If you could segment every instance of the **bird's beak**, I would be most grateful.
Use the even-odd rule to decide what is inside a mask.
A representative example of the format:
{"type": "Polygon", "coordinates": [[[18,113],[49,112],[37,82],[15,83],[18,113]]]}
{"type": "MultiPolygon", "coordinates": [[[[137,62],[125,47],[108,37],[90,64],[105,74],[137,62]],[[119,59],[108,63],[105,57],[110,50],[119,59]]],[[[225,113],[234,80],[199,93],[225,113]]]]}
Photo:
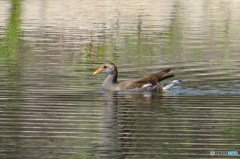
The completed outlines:
{"type": "Polygon", "coordinates": [[[98,74],[102,72],[102,66],[99,66],[101,67],[92,74],[94,75],[98,74]]]}

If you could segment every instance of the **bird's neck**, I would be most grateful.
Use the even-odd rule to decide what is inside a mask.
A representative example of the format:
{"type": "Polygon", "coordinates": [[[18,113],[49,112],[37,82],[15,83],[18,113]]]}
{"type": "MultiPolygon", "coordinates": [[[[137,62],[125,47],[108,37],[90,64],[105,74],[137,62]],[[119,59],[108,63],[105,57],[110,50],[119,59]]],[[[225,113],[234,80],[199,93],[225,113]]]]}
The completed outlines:
{"type": "Polygon", "coordinates": [[[108,89],[109,87],[113,87],[111,86],[117,83],[117,80],[118,74],[119,73],[115,72],[111,74],[108,74],[103,83],[102,86],[104,89],[108,89]]]}

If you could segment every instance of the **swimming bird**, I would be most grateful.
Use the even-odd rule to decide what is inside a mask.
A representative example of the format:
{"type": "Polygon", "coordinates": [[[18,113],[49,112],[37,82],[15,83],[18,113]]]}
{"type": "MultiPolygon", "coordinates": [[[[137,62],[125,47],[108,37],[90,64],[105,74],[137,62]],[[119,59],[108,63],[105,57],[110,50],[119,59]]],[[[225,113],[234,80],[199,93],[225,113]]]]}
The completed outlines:
{"type": "Polygon", "coordinates": [[[110,62],[106,62],[101,65],[93,74],[94,75],[104,72],[106,75],[106,77],[102,85],[103,90],[114,91],[161,91],[167,89],[168,89],[172,86],[174,82],[168,85],[164,85],[160,82],[166,79],[173,77],[174,75],[168,73],[172,70],[168,68],[161,71],[157,73],[149,75],[137,79],[122,81],[124,82],[118,82],[118,70],[115,64],[114,64],[110,62]]]}

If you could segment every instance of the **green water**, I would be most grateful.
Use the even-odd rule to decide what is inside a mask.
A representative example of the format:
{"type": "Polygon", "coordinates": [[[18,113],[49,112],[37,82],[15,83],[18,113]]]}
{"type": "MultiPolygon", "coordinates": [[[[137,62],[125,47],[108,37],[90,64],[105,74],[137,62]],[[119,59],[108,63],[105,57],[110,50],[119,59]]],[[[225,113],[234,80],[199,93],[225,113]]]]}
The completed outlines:
{"type": "Polygon", "coordinates": [[[0,141],[0,159],[28,159],[36,158],[43,159],[56,158],[60,159],[101,158],[154,158],[158,159],[163,158],[239,158],[239,155],[210,155],[211,150],[218,152],[229,151],[240,152],[240,125],[239,108],[240,98],[239,63],[240,59],[239,10],[240,3],[236,1],[230,1],[160,0],[111,1],[43,0],[24,0],[0,1],[0,141]],[[171,68],[175,77],[171,79],[183,81],[169,90],[160,94],[150,93],[137,94],[120,92],[104,92],[99,90],[104,79],[104,75],[91,76],[103,61],[112,61],[118,66],[119,80],[132,79],[156,72],[165,68],[171,68]]]}

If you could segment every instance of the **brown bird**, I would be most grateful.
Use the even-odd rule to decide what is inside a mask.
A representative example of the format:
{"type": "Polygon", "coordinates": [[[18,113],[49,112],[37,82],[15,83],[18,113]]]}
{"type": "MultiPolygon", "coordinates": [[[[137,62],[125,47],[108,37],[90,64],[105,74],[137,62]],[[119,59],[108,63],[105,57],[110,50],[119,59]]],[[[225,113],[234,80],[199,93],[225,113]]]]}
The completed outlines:
{"type": "Polygon", "coordinates": [[[170,88],[173,84],[171,85],[167,85],[165,86],[160,83],[163,80],[173,77],[175,75],[169,74],[168,73],[172,70],[168,69],[164,69],[164,70],[157,73],[133,80],[128,80],[121,82],[119,82],[117,81],[118,75],[117,67],[112,63],[108,62],[101,65],[98,70],[97,70],[92,74],[95,75],[104,72],[107,76],[102,85],[102,88],[105,90],[116,91],[122,91],[126,90],[133,91],[155,91],[162,90],[170,88]]]}

